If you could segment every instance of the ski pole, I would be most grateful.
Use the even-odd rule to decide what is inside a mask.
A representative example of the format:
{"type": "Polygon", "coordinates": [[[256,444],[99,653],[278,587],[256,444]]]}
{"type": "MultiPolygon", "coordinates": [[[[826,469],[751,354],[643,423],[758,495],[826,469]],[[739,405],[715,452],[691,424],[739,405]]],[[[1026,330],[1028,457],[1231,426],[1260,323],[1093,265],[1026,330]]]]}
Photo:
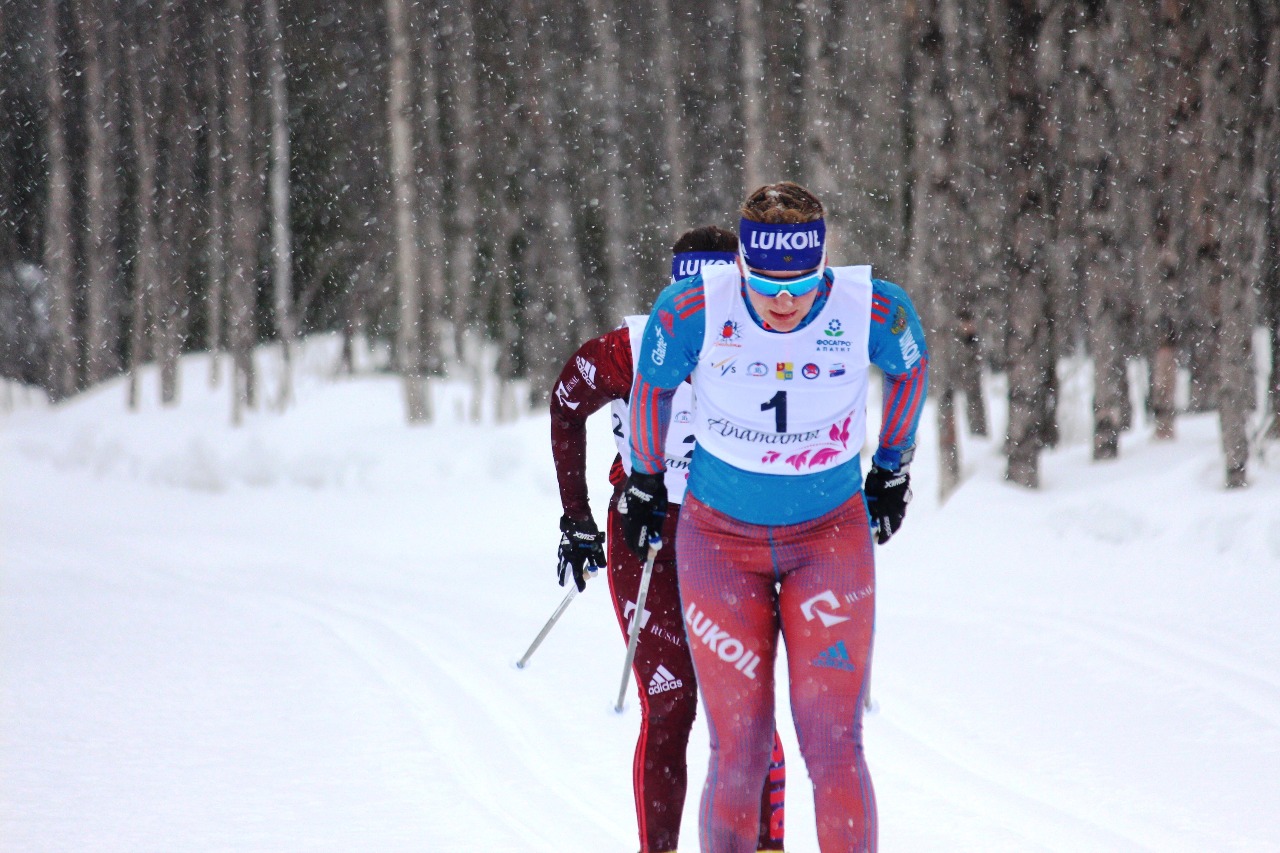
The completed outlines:
{"type": "Polygon", "coordinates": [[[660,534],[654,533],[649,540],[648,556],[643,569],[635,607],[628,632],[628,644],[618,697],[614,709],[616,713],[622,713],[625,694],[635,653],[649,586],[656,557],[662,546],[660,534]]]}
{"type": "Polygon", "coordinates": [[[524,655],[516,664],[516,668],[523,669],[534,652],[542,642],[570,603],[578,593],[577,585],[571,585],[569,591],[554,611],[550,618],[537,635],[524,655]]]}

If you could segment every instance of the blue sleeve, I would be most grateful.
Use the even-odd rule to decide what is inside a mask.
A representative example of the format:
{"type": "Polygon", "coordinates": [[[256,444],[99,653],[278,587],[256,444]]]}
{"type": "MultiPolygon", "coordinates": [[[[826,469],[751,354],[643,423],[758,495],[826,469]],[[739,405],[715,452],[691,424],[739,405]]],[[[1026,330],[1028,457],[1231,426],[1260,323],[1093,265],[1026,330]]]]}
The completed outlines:
{"type": "Polygon", "coordinates": [[[630,396],[630,436],[633,470],[654,474],[661,472],[665,466],[664,448],[670,416],[671,400],[676,389],[692,372],[697,363],[705,333],[705,303],[702,278],[698,275],[671,284],[658,297],[645,328],[630,396]]]}
{"type": "Polygon", "coordinates": [[[928,353],[923,327],[918,314],[906,293],[897,285],[873,278],[871,335],[869,341],[869,360],[884,372],[884,401],[879,446],[873,458],[873,464],[892,470],[900,468],[902,452],[914,446],[928,386],[928,353]]]}

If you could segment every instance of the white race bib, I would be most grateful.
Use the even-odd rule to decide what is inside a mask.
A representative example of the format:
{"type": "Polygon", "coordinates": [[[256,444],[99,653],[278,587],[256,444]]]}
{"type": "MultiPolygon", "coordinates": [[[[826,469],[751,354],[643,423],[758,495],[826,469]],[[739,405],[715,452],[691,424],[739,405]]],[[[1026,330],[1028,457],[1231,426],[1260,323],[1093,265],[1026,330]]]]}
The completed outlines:
{"type": "Polygon", "coordinates": [[[819,315],[803,328],[789,333],[768,332],[756,325],[740,292],[741,280],[737,267],[704,269],[706,332],[693,380],[696,402],[696,441],[703,449],[736,468],[754,472],[794,476],[822,472],[855,458],[865,439],[872,284],[870,266],[832,268],[834,287],[819,315]]]}

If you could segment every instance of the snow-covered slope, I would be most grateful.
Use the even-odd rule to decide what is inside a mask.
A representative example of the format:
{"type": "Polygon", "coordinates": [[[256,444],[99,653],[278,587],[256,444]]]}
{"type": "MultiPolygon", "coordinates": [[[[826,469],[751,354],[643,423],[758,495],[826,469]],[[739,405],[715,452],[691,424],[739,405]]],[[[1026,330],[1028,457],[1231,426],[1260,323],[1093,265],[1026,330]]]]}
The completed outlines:
{"type": "MultiPolygon", "coordinates": [[[[465,388],[439,388],[440,423],[406,427],[398,383],[386,375],[332,380],[333,342],[317,341],[302,360],[297,402],[286,414],[256,413],[239,430],[229,427],[227,390],[209,391],[205,358],[184,361],[182,405],[161,410],[149,384],[142,412],[127,413],[119,381],[56,408],[22,402],[0,424],[0,847],[17,851],[635,851],[630,777],[637,711],[611,712],[625,651],[603,589],[579,597],[523,672],[512,666],[564,594],[553,580],[558,511],[545,415],[508,425],[466,425],[454,415],[465,388]]],[[[1214,417],[1183,417],[1175,442],[1155,443],[1144,425],[1125,436],[1119,461],[1092,464],[1081,431],[1088,395],[1064,394],[1066,446],[1043,456],[1043,489],[1033,494],[1003,483],[998,439],[965,439],[965,483],[943,508],[936,501],[932,416],[927,414],[906,529],[879,553],[879,619],[866,750],[877,790],[882,851],[1280,851],[1280,451],[1253,465],[1249,490],[1223,491],[1214,417]]],[[[788,850],[815,851],[811,795],[790,724],[780,725],[789,756],[788,850]]],[[[696,800],[706,759],[706,733],[700,721],[690,748],[691,786],[681,849],[696,849],[696,800]]],[[[601,419],[591,452],[600,508],[612,446],[601,419]]],[[[992,383],[992,413],[1000,434],[1000,388],[992,383]]]]}

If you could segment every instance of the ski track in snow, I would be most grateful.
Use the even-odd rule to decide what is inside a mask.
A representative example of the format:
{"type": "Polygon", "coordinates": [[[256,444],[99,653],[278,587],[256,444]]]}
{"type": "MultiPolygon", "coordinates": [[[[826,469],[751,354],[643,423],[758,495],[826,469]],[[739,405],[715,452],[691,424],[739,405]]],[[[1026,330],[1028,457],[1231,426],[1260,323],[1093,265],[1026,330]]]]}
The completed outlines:
{"type": "Polygon", "coordinates": [[[528,802],[528,790],[513,781],[530,776],[574,810],[564,817],[594,824],[606,834],[610,827],[599,821],[587,802],[552,776],[538,770],[538,756],[526,749],[527,740],[508,723],[512,715],[501,713],[504,703],[495,700],[493,691],[476,689],[475,672],[459,673],[447,656],[431,652],[431,644],[410,635],[378,612],[327,603],[289,601],[285,605],[310,616],[335,634],[360,659],[376,671],[418,721],[429,744],[432,757],[447,766],[437,796],[446,802],[463,804],[470,810],[483,806],[483,813],[467,816],[463,824],[473,828],[462,837],[440,838],[439,843],[488,850],[537,850],[552,853],[559,850],[559,840],[540,829],[536,803],[528,802]],[[478,724],[501,740],[496,752],[492,740],[481,750],[466,750],[467,734],[478,724]],[[518,755],[522,772],[513,774],[509,758],[518,755]],[[465,799],[452,789],[455,782],[461,784],[465,799]]]}
{"type": "Polygon", "coordinates": [[[1192,644],[1168,631],[1136,622],[1109,618],[1036,614],[1028,612],[1024,614],[1003,614],[1004,618],[1015,620],[1034,630],[1050,630],[1090,645],[1096,654],[1113,656],[1176,681],[1186,681],[1202,693],[1233,704],[1280,731],[1280,680],[1274,674],[1254,667],[1248,661],[1206,648],[1203,644],[1192,644]]]}

